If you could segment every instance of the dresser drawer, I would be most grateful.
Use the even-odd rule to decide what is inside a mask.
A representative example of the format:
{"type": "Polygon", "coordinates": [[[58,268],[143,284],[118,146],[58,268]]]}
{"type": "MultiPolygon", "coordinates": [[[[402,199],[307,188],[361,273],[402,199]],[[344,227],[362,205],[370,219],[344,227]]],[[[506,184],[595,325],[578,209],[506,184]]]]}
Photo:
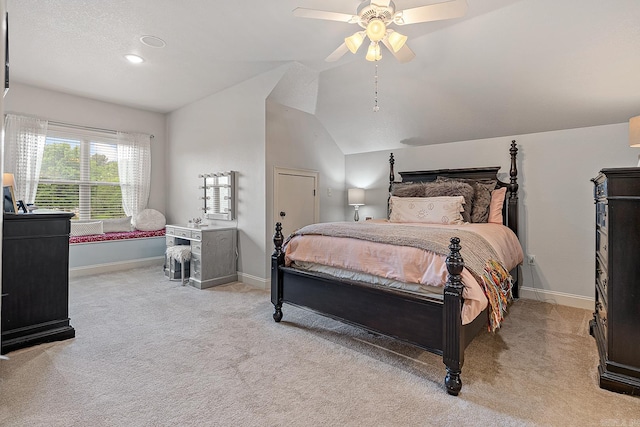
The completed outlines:
{"type": "Polygon", "coordinates": [[[597,199],[603,198],[607,196],[607,181],[606,179],[602,179],[602,177],[600,177],[593,180],[595,181],[594,192],[594,198],[597,199]]]}
{"type": "Polygon", "coordinates": [[[191,248],[192,254],[201,254],[202,252],[202,242],[200,241],[192,241],[191,244],[191,248]]]}
{"type": "Polygon", "coordinates": [[[609,246],[608,237],[607,231],[599,228],[596,231],[596,253],[599,254],[601,259],[603,263],[608,263],[609,246]]]}
{"type": "Polygon", "coordinates": [[[190,239],[191,237],[191,231],[187,229],[183,229],[177,228],[179,229],[175,229],[173,233],[170,233],[177,237],[180,237],[190,239]]]}
{"type": "Polygon", "coordinates": [[[601,281],[604,283],[602,284],[608,284],[608,267],[605,261],[604,262],[600,255],[599,255],[597,256],[596,257],[596,278],[601,281]]]}
{"type": "Polygon", "coordinates": [[[601,301],[596,301],[596,314],[595,318],[601,329],[603,333],[606,342],[608,333],[607,309],[601,301]]]}
{"type": "Polygon", "coordinates": [[[166,238],[166,246],[175,246],[176,244],[176,240],[174,236],[171,236],[167,235],[166,238]]]}
{"type": "Polygon", "coordinates": [[[193,230],[192,232],[191,230],[191,238],[195,240],[202,240],[202,231],[197,231],[193,230]]]}
{"type": "Polygon", "coordinates": [[[598,226],[606,229],[608,224],[608,207],[607,203],[603,202],[598,202],[596,205],[596,223],[598,226]]]}

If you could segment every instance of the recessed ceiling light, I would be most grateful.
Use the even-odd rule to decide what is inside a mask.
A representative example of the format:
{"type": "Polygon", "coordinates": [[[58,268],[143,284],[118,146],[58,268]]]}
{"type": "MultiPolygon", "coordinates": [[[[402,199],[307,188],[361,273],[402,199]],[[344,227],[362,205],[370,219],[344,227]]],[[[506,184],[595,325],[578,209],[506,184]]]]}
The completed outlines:
{"type": "Polygon", "coordinates": [[[163,48],[166,46],[166,42],[158,37],[150,35],[144,35],[140,37],[140,41],[147,46],[155,48],[163,48]]]}
{"type": "Polygon", "coordinates": [[[132,63],[137,64],[144,62],[144,59],[141,57],[137,55],[133,54],[128,54],[124,56],[128,61],[132,63]]]}

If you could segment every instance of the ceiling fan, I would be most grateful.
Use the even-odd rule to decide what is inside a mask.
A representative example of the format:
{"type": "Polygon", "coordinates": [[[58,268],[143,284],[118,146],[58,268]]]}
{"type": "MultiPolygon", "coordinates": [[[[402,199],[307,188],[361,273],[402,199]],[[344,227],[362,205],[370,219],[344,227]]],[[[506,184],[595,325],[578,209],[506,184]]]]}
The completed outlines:
{"type": "Polygon", "coordinates": [[[380,43],[384,44],[396,59],[402,63],[411,61],[415,56],[414,52],[406,45],[407,37],[388,27],[392,24],[400,26],[410,24],[450,19],[463,16],[468,8],[466,0],[453,0],[401,10],[397,10],[394,2],[390,0],[363,0],[358,7],[355,15],[304,8],[297,8],[293,10],[293,16],[336,21],[358,24],[363,29],[346,38],[342,44],[324,60],[330,62],[336,61],[349,51],[355,54],[367,36],[370,42],[366,57],[370,61],[381,60],[380,43]]]}

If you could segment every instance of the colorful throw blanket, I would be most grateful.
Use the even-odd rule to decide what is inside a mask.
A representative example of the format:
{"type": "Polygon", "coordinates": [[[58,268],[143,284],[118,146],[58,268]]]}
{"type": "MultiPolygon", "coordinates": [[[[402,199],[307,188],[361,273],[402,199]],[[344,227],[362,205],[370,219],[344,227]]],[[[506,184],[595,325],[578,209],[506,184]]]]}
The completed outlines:
{"type": "Polygon", "coordinates": [[[448,227],[441,228],[431,227],[421,227],[399,224],[333,222],[308,225],[294,232],[286,241],[297,235],[319,235],[350,238],[380,243],[402,246],[408,246],[429,251],[446,257],[449,253],[449,244],[452,237],[460,237],[462,249],[461,253],[466,267],[482,287],[490,305],[489,320],[489,330],[494,331],[499,328],[504,316],[508,304],[512,298],[512,280],[507,270],[502,266],[494,249],[482,236],[471,231],[448,227]]]}

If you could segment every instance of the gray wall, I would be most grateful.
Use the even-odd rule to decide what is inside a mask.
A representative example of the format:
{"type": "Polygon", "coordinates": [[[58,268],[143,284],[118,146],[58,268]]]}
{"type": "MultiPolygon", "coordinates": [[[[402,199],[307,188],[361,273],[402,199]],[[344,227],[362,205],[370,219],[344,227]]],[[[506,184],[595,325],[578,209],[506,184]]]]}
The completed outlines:
{"type": "MultiPolygon", "coordinates": [[[[582,296],[587,307],[594,292],[594,254],[595,218],[591,179],[601,168],[637,166],[639,150],[628,147],[628,124],[620,124],[515,136],[393,150],[395,160],[395,171],[483,166],[502,166],[501,179],[508,181],[509,161],[508,149],[511,139],[516,139],[519,147],[518,159],[520,215],[520,237],[524,253],[536,255],[536,264],[532,266],[524,265],[524,287],[544,290],[528,296],[564,302],[563,297],[582,296]]],[[[390,150],[346,156],[346,187],[356,186],[367,188],[367,205],[360,208],[361,216],[386,217],[386,206],[388,182],[388,159],[390,150]]],[[[345,208],[346,213],[351,214],[353,210],[345,208]]]]}
{"type": "Polygon", "coordinates": [[[238,207],[237,218],[239,255],[238,270],[245,277],[264,281],[267,264],[265,241],[265,213],[266,209],[265,192],[265,100],[287,68],[283,68],[266,73],[179,109],[169,114],[168,131],[171,143],[168,150],[168,217],[174,223],[186,223],[189,218],[202,216],[202,206],[199,174],[210,172],[233,170],[237,172],[237,189],[238,207]]]}
{"type": "MultiPolygon", "coordinates": [[[[346,202],[344,186],[345,157],[326,130],[314,115],[291,107],[268,101],[267,110],[266,132],[267,136],[266,169],[267,231],[266,229],[267,255],[271,253],[273,248],[272,239],[275,221],[273,214],[273,173],[275,167],[309,170],[319,171],[320,218],[320,222],[339,221],[344,220],[344,206],[346,202]]],[[[265,271],[265,277],[269,277],[270,271],[265,271]]]]}

